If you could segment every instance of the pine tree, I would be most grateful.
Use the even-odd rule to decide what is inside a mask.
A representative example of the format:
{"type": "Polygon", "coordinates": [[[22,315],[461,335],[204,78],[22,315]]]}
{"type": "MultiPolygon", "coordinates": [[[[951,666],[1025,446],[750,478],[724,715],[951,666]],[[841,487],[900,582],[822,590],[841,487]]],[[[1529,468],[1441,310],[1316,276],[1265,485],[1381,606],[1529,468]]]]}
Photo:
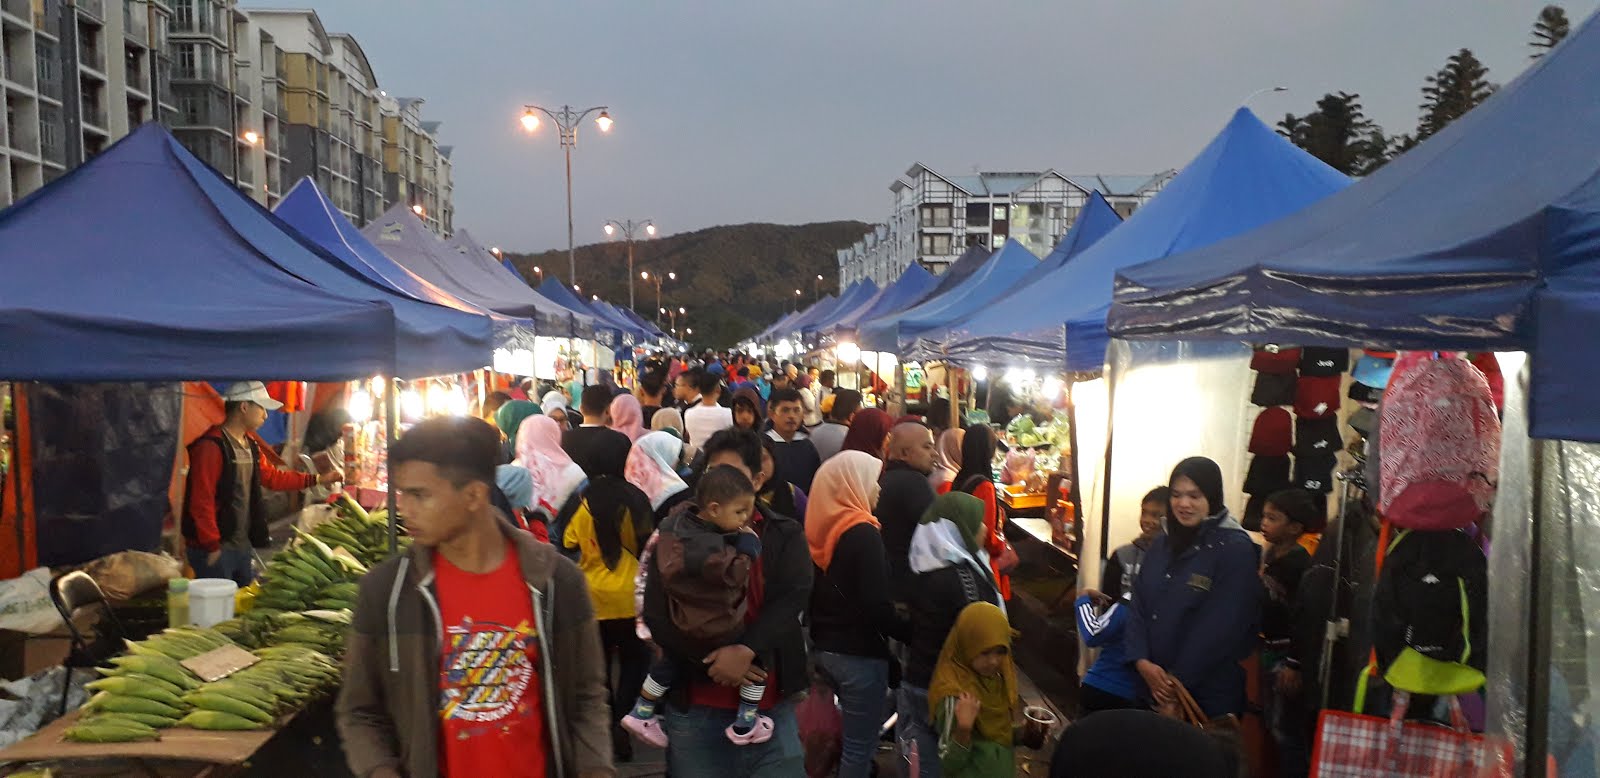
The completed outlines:
{"type": "Polygon", "coordinates": [[[1547,5],[1541,11],[1533,26],[1530,46],[1535,50],[1529,56],[1533,59],[1538,59],[1564,39],[1570,31],[1569,21],[1563,8],[1556,5],[1547,5]]]}
{"type": "Polygon", "coordinates": [[[1381,165],[1387,158],[1388,143],[1382,132],[1365,116],[1358,94],[1340,92],[1327,94],[1318,101],[1316,110],[1303,116],[1286,115],[1278,126],[1278,132],[1330,166],[1349,175],[1360,175],[1381,165]]]}
{"type": "Polygon", "coordinates": [[[1451,122],[1459,118],[1491,95],[1496,87],[1487,81],[1488,70],[1469,49],[1463,48],[1449,58],[1444,66],[1436,73],[1428,77],[1422,91],[1425,100],[1419,107],[1422,113],[1417,132],[1417,141],[1421,141],[1440,131],[1451,122]]]}

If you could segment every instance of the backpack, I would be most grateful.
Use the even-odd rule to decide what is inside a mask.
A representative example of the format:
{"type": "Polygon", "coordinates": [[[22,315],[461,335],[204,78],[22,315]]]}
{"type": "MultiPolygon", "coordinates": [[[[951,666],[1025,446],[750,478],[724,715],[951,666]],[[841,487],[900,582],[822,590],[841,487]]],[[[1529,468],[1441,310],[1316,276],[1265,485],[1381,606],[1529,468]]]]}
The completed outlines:
{"type": "Polygon", "coordinates": [[[1411,352],[1401,356],[1380,408],[1379,430],[1382,443],[1382,464],[1379,476],[1379,507],[1383,517],[1397,527],[1421,530],[1461,529],[1478,521],[1492,505],[1497,482],[1501,428],[1487,380],[1471,363],[1448,354],[1435,356],[1429,352],[1411,352]]]}
{"type": "Polygon", "coordinates": [[[1390,544],[1373,595],[1373,642],[1379,665],[1393,688],[1424,694],[1460,694],[1482,687],[1487,645],[1487,561],[1479,545],[1464,530],[1434,531],[1400,530],[1390,544]]]}

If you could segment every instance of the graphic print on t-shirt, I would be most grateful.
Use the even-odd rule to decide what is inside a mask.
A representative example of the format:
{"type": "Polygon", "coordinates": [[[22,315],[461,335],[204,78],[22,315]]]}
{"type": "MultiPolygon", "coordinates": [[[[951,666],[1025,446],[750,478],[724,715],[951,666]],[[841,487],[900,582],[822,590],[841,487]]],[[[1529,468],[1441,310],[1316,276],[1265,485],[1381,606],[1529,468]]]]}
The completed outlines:
{"type": "Polygon", "coordinates": [[[492,731],[537,712],[527,692],[535,677],[534,663],[538,658],[538,643],[534,629],[526,620],[513,627],[489,621],[474,621],[468,616],[459,625],[447,628],[442,661],[443,665],[441,715],[444,720],[457,722],[458,737],[465,738],[492,731]]]}

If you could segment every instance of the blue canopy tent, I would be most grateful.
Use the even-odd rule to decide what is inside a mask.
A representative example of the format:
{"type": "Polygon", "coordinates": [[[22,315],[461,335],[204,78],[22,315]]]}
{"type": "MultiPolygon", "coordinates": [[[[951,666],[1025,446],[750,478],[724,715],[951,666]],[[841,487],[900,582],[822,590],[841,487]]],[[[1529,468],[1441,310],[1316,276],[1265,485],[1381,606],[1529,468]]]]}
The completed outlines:
{"type": "Polygon", "coordinates": [[[792,321],[803,315],[817,304],[813,304],[805,309],[787,313],[765,329],[752,336],[750,340],[757,343],[770,341],[778,336],[777,333],[785,332],[784,328],[792,321]]]}
{"type": "MultiPolygon", "coordinates": [[[[452,251],[464,261],[472,266],[472,272],[488,283],[500,288],[507,286],[517,288],[530,286],[525,277],[507,260],[499,260],[464,228],[455,233],[444,245],[448,251],[452,251]]],[[[586,306],[575,308],[557,304],[574,318],[569,318],[570,333],[573,337],[586,338],[592,333],[580,321],[582,315],[590,312],[586,306]]],[[[533,288],[535,295],[547,299],[538,289],[533,288]]]]}
{"type": "Polygon", "coordinates": [[[972,244],[955,261],[948,266],[942,274],[937,274],[938,282],[927,299],[943,294],[963,282],[987,262],[993,254],[993,250],[982,244],[972,244]]]}
{"type": "Polygon", "coordinates": [[[880,289],[877,284],[869,279],[864,279],[852,285],[843,292],[829,311],[815,316],[812,320],[801,325],[800,329],[803,339],[810,341],[823,331],[829,329],[838,321],[859,311],[879,293],[880,289]]]}
{"type": "Polygon", "coordinates": [[[1061,367],[1071,372],[1096,371],[1103,365],[1106,345],[1105,317],[1111,301],[1113,274],[1122,268],[1234,236],[1295,212],[1349,185],[1350,179],[1290,143],[1241,107],[1217,136],[1148,203],[1140,208],[1121,226],[1053,272],[951,330],[946,350],[959,359],[978,359],[985,343],[1002,337],[1008,354],[1061,367]]]}
{"type": "Polygon", "coordinates": [[[1039,264],[1039,259],[1017,241],[1008,239],[985,263],[961,282],[906,310],[862,324],[859,329],[858,345],[864,350],[886,352],[908,357],[907,351],[921,335],[969,316],[986,306],[1039,264]]]}
{"type": "Polygon", "coordinates": [[[834,295],[827,295],[809,306],[781,319],[763,333],[764,338],[769,340],[774,339],[785,340],[798,334],[798,326],[803,324],[818,313],[828,310],[838,301],[834,295]]]}
{"type": "Polygon", "coordinates": [[[881,317],[912,306],[924,299],[938,283],[938,278],[917,262],[913,262],[896,280],[856,310],[838,320],[832,327],[831,334],[835,340],[854,338],[858,323],[881,317]]]}
{"type": "MultiPolygon", "coordinates": [[[[1003,300],[1036,284],[1063,266],[1071,259],[1091,247],[1124,221],[1098,191],[1093,191],[1076,220],[1049,255],[997,299],[1003,300]]],[[[1049,361],[1058,361],[1060,352],[1051,350],[1051,345],[1013,336],[1009,333],[984,337],[967,336],[965,340],[953,338],[951,332],[966,332],[959,325],[923,336],[931,348],[935,342],[942,357],[949,358],[955,354],[955,361],[969,361],[965,357],[998,355],[1021,358],[1025,361],[1035,357],[1049,361]]],[[[983,316],[985,311],[981,310],[973,316],[983,316]]]]}
{"type": "Polygon", "coordinates": [[[665,332],[653,323],[647,320],[633,310],[626,308],[618,308],[618,311],[648,334],[651,339],[664,339],[668,337],[665,332]]]}
{"type": "Polygon", "coordinates": [[[374,246],[327,200],[325,195],[310,178],[301,178],[273,210],[274,214],[316,244],[339,263],[375,283],[411,299],[489,317],[494,327],[494,346],[511,349],[532,349],[535,330],[533,320],[505,316],[479,307],[444,290],[393,261],[374,246]]]}
{"type": "Polygon", "coordinates": [[[547,274],[546,278],[539,288],[540,294],[566,308],[581,311],[590,316],[595,322],[594,326],[597,333],[603,331],[610,340],[607,344],[613,347],[620,346],[643,335],[635,325],[611,311],[602,303],[582,300],[554,274],[547,274]]]}
{"type": "Polygon", "coordinates": [[[1534,437],[1600,442],[1600,418],[1591,409],[1593,389],[1600,381],[1593,334],[1600,329],[1600,101],[1596,99],[1595,74],[1600,72],[1600,24],[1594,17],[1482,105],[1346,191],[1280,222],[1206,249],[1127,269],[1120,277],[1111,322],[1117,337],[1283,341],[1415,349],[1525,350],[1532,354],[1529,418],[1534,437]]]}
{"type": "Polygon", "coordinates": [[[636,322],[627,314],[623,308],[602,300],[591,300],[590,307],[608,319],[615,322],[635,338],[641,340],[647,340],[651,338],[652,334],[649,328],[636,322]]]}
{"type": "Polygon", "coordinates": [[[540,333],[560,337],[585,337],[584,332],[593,325],[593,316],[583,312],[568,310],[535,293],[524,282],[510,283],[508,275],[487,273],[476,262],[466,261],[427,228],[418,216],[401,202],[360,231],[391,260],[456,296],[480,307],[513,317],[532,318],[538,323],[540,333]]]}
{"type": "Polygon", "coordinates": [[[0,374],[10,379],[71,382],[282,379],[332,381],[419,368],[427,371],[483,359],[488,320],[440,309],[459,330],[446,324],[425,339],[416,362],[401,362],[396,310],[406,301],[352,276],[343,276],[336,290],[323,290],[295,272],[317,267],[337,273],[323,254],[208,170],[159,125],[142,126],[98,156],[0,214],[0,333],[0,374]],[[83,229],[87,213],[97,214],[94,229],[83,229]]]}

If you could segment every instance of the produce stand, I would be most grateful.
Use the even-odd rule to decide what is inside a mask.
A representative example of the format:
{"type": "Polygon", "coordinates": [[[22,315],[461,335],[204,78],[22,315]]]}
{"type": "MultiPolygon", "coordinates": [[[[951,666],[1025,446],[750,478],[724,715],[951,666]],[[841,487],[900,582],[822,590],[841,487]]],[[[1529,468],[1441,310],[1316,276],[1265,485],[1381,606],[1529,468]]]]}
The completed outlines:
{"type": "Polygon", "coordinates": [[[118,743],[83,743],[64,740],[63,733],[77,722],[83,712],[74,710],[46,726],[30,737],[0,751],[0,764],[12,764],[51,761],[57,762],[68,761],[119,760],[145,775],[160,775],[149,762],[168,761],[199,763],[193,776],[227,774],[208,771],[211,766],[243,765],[277,733],[277,728],[286,725],[293,714],[284,717],[271,729],[226,732],[176,728],[162,730],[161,740],[118,743]]]}

